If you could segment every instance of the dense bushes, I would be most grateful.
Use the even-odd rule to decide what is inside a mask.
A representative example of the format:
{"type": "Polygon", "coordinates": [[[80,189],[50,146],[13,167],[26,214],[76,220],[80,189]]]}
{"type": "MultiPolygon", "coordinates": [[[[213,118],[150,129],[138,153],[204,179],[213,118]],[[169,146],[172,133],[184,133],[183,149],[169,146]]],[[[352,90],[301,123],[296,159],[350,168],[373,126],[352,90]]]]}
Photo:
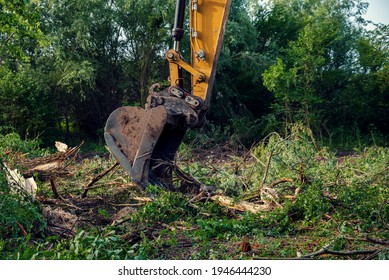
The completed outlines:
{"type": "Polygon", "coordinates": [[[28,141],[23,141],[16,132],[3,135],[0,135],[0,238],[21,236],[22,235],[26,235],[37,234],[43,231],[45,224],[39,203],[35,201],[27,194],[22,192],[20,188],[12,189],[7,181],[7,172],[6,165],[10,166],[13,165],[12,159],[15,155],[23,153],[31,156],[35,156],[43,152],[38,148],[38,144],[36,140],[28,141]]]}

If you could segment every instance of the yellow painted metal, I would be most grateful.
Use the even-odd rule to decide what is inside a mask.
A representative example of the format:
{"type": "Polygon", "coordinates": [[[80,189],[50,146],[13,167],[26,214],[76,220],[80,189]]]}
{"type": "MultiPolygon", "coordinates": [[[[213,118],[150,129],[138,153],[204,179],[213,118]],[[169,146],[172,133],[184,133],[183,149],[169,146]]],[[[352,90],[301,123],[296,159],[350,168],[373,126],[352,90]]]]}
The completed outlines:
{"type": "Polygon", "coordinates": [[[182,59],[179,53],[174,50],[170,49],[165,55],[166,58],[169,62],[171,73],[171,78],[173,78],[171,82],[171,86],[177,85],[178,75],[178,70],[177,65],[182,68],[188,72],[195,78],[197,84],[198,83],[204,82],[206,81],[206,77],[205,75],[194,68],[189,64],[182,59]],[[177,77],[175,76],[175,72],[177,72],[177,77]],[[175,66],[171,64],[176,64],[177,66],[175,66]]]}
{"type": "Polygon", "coordinates": [[[177,86],[179,85],[180,73],[179,75],[180,70],[180,66],[177,64],[176,64],[174,60],[170,59],[169,60],[165,54],[165,56],[169,63],[169,69],[170,77],[169,75],[170,85],[173,86],[177,86]]]}
{"type": "Polygon", "coordinates": [[[192,76],[192,94],[199,97],[205,101],[205,105],[209,106],[211,92],[216,72],[216,68],[221,48],[228,16],[231,4],[231,0],[190,0],[190,31],[191,53],[191,66],[195,69],[206,76],[205,81],[200,83],[197,81],[197,77],[192,76]]]}
{"type": "Polygon", "coordinates": [[[211,92],[215,76],[217,64],[221,48],[230,7],[232,0],[190,0],[189,10],[190,16],[190,32],[191,54],[190,65],[181,58],[180,54],[173,50],[169,50],[165,55],[166,59],[169,61],[170,79],[171,86],[177,86],[180,78],[179,70],[182,68],[192,74],[191,85],[191,93],[195,96],[200,97],[204,102],[207,108],[209,105],[211,92]]]}

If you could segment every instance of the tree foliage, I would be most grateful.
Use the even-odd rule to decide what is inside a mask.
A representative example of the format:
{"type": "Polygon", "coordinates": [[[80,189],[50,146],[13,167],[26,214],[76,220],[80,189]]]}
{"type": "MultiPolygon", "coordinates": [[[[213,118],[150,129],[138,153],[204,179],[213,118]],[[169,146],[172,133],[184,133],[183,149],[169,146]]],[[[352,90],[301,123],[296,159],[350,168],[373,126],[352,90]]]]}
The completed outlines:
{"type": "Polygon", "coordinates": [[[263,74],[265,86],[273,92],[276,98],[274,109],[282,114],[285,124],[302,120],[317,133],[332,131],[337,127],[355,127],[366,130],[368,125],[383,128],[382,119],[371,109],[377,106],[368,106],[367,101],[373,99],[369,90],[373,90],[378,96],[388,94],[388,83],[382,81],[380,90],[372,85],[374,84],[372,77],[384,69],[388,61],[388,55],[383,48],[372,46],[373,42],[358,23],[359,17],[366,11],[366,3],[358,1],[350,1],[314,0],[312,1],[301,1],[303,12],[303,26],[299,30],[297,38],[289,42],[275,63],[263,74]],[[374,88],[368,89],[359,83],[366,80],[374,88]],[[377,118],[366,119],[368,112],[375,114],[377,118]],[[368,59],[372,65],[366,64],[368,59]],[[367,57],[367,52],[371,57],[367,57]]]}
{"type": "Polygon", "coordinates": [[[38,1],[8,0],[0,0],[0,66],[8,58],[19,59],[23,61],[28,61],[28,55],[25,49],[30,47],[31,41],[36,41],[42,46],[44,42],[44,36],[40,27],[40,13],[38,1]]]}
{"type": "MultiPolygon", "coordinates": [[[[235,138],[248,145],[272,131],[284,132],[290,123],[302,121],[318,135],[332,139],[351,134],[374,132],[384,136],[388,134],[388,26],[379,24],[371,31],[366,31],[363,17],[368,5],[360,0],[277,0],[265,1],[235,0],[232,5],[212,98],[209,120],[228,135],[235,134],[235,138]]],[[[165,81],[169,71],[162,55],[169,47],[175,0],[148,1],[116,0],[51,0],[17,1],[0,1],[0,102],[0,124],[13,126],[22,135],[43,133],[48,140],[56,133],[70,138],[76,135],[101,136],[101,131],[109,114],[122,105],[143,105],[150,86],[155,82],[165,81]]],[[[188,44],[183,43],[183,54],[188,53],[188,44]]]]}

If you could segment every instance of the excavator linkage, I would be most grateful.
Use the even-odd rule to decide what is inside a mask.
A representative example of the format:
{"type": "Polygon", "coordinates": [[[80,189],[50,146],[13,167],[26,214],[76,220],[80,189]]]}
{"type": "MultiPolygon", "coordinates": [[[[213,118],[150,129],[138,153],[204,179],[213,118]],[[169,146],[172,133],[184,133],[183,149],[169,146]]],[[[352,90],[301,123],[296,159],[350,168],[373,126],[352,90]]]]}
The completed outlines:
{"type": "Polygon", "coordinates": [[[174,47],[166,52],[165,57],[169,63],[170,77],[170,87],[158,92],[153,91],[156,86],[151,87],[145,109],[127,106],[116,109],[109,117],[106,124],[104,135],[106,143],[114,155],[136,184],[143,190],[147,187],[149,183],[166,188],[172,187],[172,162],[185,134],[187,129],[201,127],[205,121],[205,114],[209,106],[211,92],[224,33],[231,0],[190,0],[190,24],[191,62],[187,63],[180,54],[180,42],[183,36],[183,31],[186,0],[177,0],[174,26],[172,33],[174,47]],[[186,71],[192,75],[190,89],[184,89],[182,71],[186,71]]]}

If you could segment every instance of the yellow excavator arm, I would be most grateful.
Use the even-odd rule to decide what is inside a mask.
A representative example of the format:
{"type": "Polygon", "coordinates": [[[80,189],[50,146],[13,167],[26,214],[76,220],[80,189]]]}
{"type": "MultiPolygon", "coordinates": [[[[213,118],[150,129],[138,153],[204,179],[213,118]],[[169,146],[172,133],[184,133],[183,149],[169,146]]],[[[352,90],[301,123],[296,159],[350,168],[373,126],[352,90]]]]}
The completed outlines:
{"type": "MultiPolygon", "coordinates": [[[[190,64],[186,63],[181,57],[179,51],[179,44],[175,44],[173,49],[169,50],[166,54],[166,59],[168,60],[170,68],[170,80],[171,86],[177,85],[180,78],[180,68],[182,68],[192,75],[191,82],[191,94],[205,101],[205,106],[209,105],[211,93],[216,71],[217,64],[221,48],[231,0],[216,0],[212,1],[200,0],[191,0],[189,7],[190,20],[189,24],[190,28],[189,32],[191,55],[190,60],[190,64]]],[[[179,5],[184,5],[186,1],[177,1],[177,10],[181,9],[179,5]]]]}
{"type": "Polygon", "coordinates": [[[165,57],[169,64],[170,77],[169,75],[170,86],[160,91],[154,91],[156,86],[151,87],[145,109],[127,106],[116,109],[108,118],[104,135],[107,145],[115,156],[137,185],[143,189],[150,183],[166,187],[172,186],[172,171],[170,162],[173,160],[187,129],[202,127],[205,121],[205,114],[209,107],[214,79],[230,7],[231,0],[188,0],[177,0],[174,24],[172,32],[173,48],[166,52],[165,57]],[[191,55],[189,64],[180,53],[180,43],[184,35],[185,8],[189,5],[189,25],[190,51],[191,55]],[[183,70],[191,75],[191,84],[189,88],[184,88],[183,70]]]}

